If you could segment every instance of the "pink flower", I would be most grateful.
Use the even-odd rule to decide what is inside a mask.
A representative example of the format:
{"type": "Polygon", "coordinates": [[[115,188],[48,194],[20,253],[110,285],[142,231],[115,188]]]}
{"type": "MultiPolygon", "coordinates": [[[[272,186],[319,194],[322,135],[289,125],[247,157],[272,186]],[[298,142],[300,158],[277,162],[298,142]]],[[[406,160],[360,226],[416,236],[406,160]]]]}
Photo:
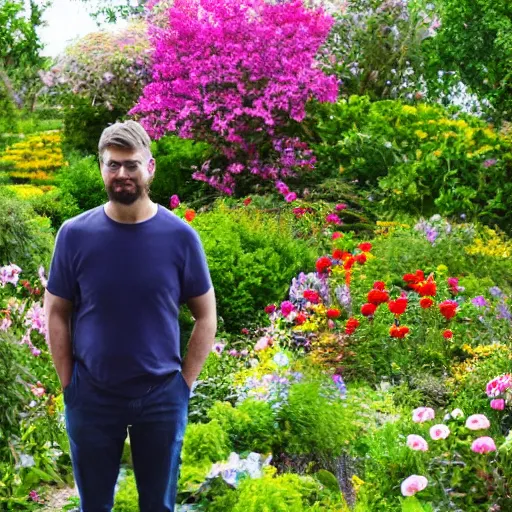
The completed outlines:
{"type": "Polygon", "coordinates": [[[492,438],[484,436],[485,437],[480,437],[473,441],[471,448],[472,452],[484,454],[489,452],[496,451],[496,447],[495,443],[492,438]]]}
{"type": "MultiPolygon", "coordinates": [[[[273,339],[267,336],[263,336],[265,337],[260,338],[254,347],[254,350],[257,351],[263,350],[267,348],[271,345],[273,339]]],[[[242,352],[241,355],[243,355],[242,352]]]]}
{"type": "Polygon", "coordinates": [[[407,441],[407,446],[413,450],[418,451],[428,451],[428,445],[427,441],[421,436],[412,434],[408,436],[407,441]]]}
{"type": "Polygon", "coordinates": [[[417,423],[421,423],[434,419],[435,415],[435,413],[433,409],[428,407],[420,407],[413,410],[413,422],[417,423]]]}
{"type": "Polygon", "coordinates": [[[281,312],[284,317],[287,317],[291,312],[295,310],[295,308],[293,304],[289,301],[283,301],[281,304],[281,312]]]}
{"type": "Polygon", "coordinates": [[[347,205],[343,203],[339,203],[341,204],[337,204],[335,208],[337,212],[338,211],[341,211],[347,208],[347,205]]]}
{"type": "Polygon", "coordinates": [[[503,399],[492,399],[490,403],[491,408],[495,410],[504,410],[505,406],[505,400],[503,399]]]}
{"type": "Polygon", "coordinates": [[[333,213],[326,215],[326,222],[338,225],[341,225],[342,223],[342,222],[338,215],[334,213],[333,213]]]}
{"type": "Polygon", "coordinates": [[[0,287],[4,287],[6,283],[10,283],[15,286],[17,285],[19,279],[19,275],[22,271],[21,268],[14,264],[10,264],[2,267],[0,267],[0,287]]]}
{"type": "Polygon", "coordinates": [[[450,434],[450,430],[446,425],[442,424],[438,424],[430,428],[430,435],[433,440],[435,440],[446,439],[449,435],[450,434]]]}
{"type": "Polygon", "coordinates": [[[287,194],[286,193],[285,200],[287,202],[292,202],[296,200],[297,199],[297,195],[295,192],[291,192],[287,194]]]}
{"type": "Polygon", "coordinates": [[[221,343],[215,343],[212,348],[212,352],[217,353],[215,354],[220,355],[223,351],[225,347],[225,344],[221,343]]]}
{"type": "Polygon", "coordinates": [[[44,395],[46,392],[46,391],[42,384],[38,380],[37,385],[31,385],[31,391],[36,397],[40,397],[44,395]]]}
{"type": "Polygon", "coordinates": [[[411,475],[401,483],[401,491],[403,496],[412,496],[421,491],[427,487],[428,481],[425,477],[417,475],[411,475]]]}
{"type": "Polygon", "coordinates": [[[172,195],[170,199],[170,207],[171,209],[175,209],[179,207],[180,203],[180,200],[178,195],[172,195]]]}
{"type": "Polygon", "coordinates": [[[468,417],[466,421],[466,427],[471,430],[477,430],[486,429],[490,427],[490,423],[486,416],[482,414],[475,414],[468,417]]]}
{"type": "Polygon", "coordinates": [[[488,397],[496,397],[503,394],[506,390],[512,387],[512,376],[509,374],[504,374],[493,379],[487,384],[486,389],[486,393],[488,397]]]}

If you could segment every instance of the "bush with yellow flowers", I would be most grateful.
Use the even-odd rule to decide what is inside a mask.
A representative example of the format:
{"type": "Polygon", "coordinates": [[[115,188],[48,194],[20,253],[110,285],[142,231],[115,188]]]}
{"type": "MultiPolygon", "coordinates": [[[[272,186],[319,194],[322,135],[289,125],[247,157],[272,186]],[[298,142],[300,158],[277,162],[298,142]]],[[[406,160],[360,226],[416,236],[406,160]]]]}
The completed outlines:
{"type": "Polygon", "coordinates": [[[0,156],[0,165],[7,170],[9,176],[17,181],[47,182],[53,179],[52,174],[55,170],[65,165],[64,159],[61,147],[61,134],[57,131],[51,131],[49,132],[43,132],[28,136],[25,139],[10,146],[0,156]]]}

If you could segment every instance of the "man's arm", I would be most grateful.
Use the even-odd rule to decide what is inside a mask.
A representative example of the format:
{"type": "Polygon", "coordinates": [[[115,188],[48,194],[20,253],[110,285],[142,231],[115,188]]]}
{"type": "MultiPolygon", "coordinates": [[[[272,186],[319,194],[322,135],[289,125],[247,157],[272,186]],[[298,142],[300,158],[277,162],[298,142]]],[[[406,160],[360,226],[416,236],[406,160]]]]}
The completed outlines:
{"type": "Polygon", "coordinates": [[[73,359],[71,337],[71,326],[72,302],[54,295],[46,290],[44,302],[44,308],[47,326],[47,340],[54,365],[63,388],[67,387],[71,380],[73,365],[73,359]]]}
{"type": "Polygon", "coordinates": [[[195,320],[195,324],[189,341],[187,353],[184,359],[182,367],[182,374],[190,388],[200,373],[205,361],[212,348],[215,338],[217,327],[217,318],[215,296],[213,286],[209,291],[203,295],[189,299],[187,303],[195,320]]]}

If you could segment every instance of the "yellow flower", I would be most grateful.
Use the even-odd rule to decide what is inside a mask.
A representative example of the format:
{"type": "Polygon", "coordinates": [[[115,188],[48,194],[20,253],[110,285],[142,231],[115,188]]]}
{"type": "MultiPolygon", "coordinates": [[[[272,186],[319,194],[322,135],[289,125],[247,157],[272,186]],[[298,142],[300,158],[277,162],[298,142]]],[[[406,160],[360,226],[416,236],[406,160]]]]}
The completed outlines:
{"type": "Polygon", "coordinates": [[[416,151],[416,159],[418,160],[420,159],[422,155],[422,151],[418,149],[416,151]]]}
{"type": "Polygon", "coordinates": [[[339,169],[339,173],[341,174],[345,172],[345,168],[342,166],[340,166],[339,169]]]}
{"type": "Polygon", "coordinates": [[[449,132],[444,132],[443,135],[446,138],[451,138],[449,137],[457,138],[457,133],[453,131],[447,131],[449,132]]]}
{"type": "Polygon", "coordinates": [[[406,114],[416,115],[417,113],[417,109],[414,107],[409,105],[405,105],[402,107],[402,111],[406,114]]]}
{"type": "Polygon", "coordinates": [[[428,137],[428,134],[425,132],[421,130],[416,130],[415,133],[418,138],[422,140],[428,137]]]}
{"type": "Polygon", "coordinates": [[[442,264],[437,267],[437,271],[441,273],[444,273],[448,271],[448,267],[445,265],[442,264]]]}
{"type": "Polygon", "coordinates": [[[433,152],[433,155],[436,157],[440,157],[442,155],[442,151],[441,150],[437,150],[433,152]]]}

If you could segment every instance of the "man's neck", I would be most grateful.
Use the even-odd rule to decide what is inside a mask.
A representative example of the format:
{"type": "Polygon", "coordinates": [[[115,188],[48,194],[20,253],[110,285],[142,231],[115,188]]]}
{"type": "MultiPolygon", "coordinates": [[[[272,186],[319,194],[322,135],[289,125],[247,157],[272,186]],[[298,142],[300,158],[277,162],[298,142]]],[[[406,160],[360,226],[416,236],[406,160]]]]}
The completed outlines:
{"type": "Polygon", "coordinates": [[[155,215],[158,207],[156,203],[153,203],[147,196],[146,198],[140,199],[130,205],[126,205],[119,203],[110,201],[104,205],[105,213],[114,220],[121,223],[139,223],[149,219],[155,215]]]}

